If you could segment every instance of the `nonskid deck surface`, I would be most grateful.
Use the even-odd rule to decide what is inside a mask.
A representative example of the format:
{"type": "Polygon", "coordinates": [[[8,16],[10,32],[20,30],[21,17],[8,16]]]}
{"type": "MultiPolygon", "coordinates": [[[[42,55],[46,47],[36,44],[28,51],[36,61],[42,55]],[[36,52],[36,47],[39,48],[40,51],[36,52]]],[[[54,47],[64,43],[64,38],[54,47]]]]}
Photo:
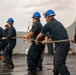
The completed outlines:
{"type": "MultiPolygon", "coordinates": [[[[0,61],[0,75],[27,75],[28,71],[27,73],[27,62],[26,58],[28,58],[24,55],[14,55],[13,58],[14,63],[15,67],[14,69],[7,69],[7,67],[4,67],[4,65],[2,61],[1,59],[0,61]]],[[[38,75],[53,75],[53,71],[52,73],[53,67],[53,56],[44,55],[46,56],[44,56],[43,67],[43,71],[39,72],[38,71],[38,75]]],[[[67,65],[69,70],[71,74],[72,75],[76,75],[76,55],[68,55],[67,61],[67,65]]]]}

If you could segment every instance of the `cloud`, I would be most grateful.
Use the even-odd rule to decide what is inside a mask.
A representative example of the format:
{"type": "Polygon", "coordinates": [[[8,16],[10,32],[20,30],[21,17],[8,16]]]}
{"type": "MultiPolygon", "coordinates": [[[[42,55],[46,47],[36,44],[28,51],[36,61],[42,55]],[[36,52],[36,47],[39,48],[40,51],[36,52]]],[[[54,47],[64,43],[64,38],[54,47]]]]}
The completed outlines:
{"type": "Polygon", "coordinates": [[[71,10],[72,8],[72,4],[71,0],[56,0],[58,1],[54,0],[44,0],[46,1],[42,0],[31,0],[33,1],[29,0],[22,0],[17,6],[15,10],[18,11],[20,11],[26,13],[30,13],[34,11],[46,11],[48,9],[53,9],[57,11],[65,11],[63,10],[67,11],[65,10],[71,10]]]}
{"type": "MultiPolygon", "coordinates": [[[[18,13],[22,14],[19,16],[23,16],[22,15],[27,18],[27,20],[28,22],[30,18],[35,11],[39,11],[42,15],[42,13],[49,9],[53,9],[56,13],[57,14],[56,17],[58,20],[62,22],[65,26],[66,27],[72,23],[76,15],[75,11],[76,13],[76,1],[74,0],[31,0],[33,1],[29,0],[21,0],[20,3],[18,3],[14,11],[17,13],[18,13]],[[68,22],[69,21],[71,22],[68,22]]],[[[41,19],[41,20],[44,25],[46,23],[44,19],[43,20],[43,15],[41,19]]]]}
{"type": "MultiPolygon", "coordinates": [[[[2,25],[0,26],[5,25],[6,21],[9,17],[13,17],[15,21],[15,25],[18,31],[19,30],[25,30],[28,25],[28,22],[32,22],[31,19],[32,21],[31,17],[32,15],[35,11],[39,11],[42,15],[42,13],[49,9],[53,9],[56,13],[57,14],[55,18],[56,18],[63,23],[64,23],[65,26],[67,26],[71,24],[74,19],[76,15],[76,0],[0,0],[0,23],[2,25]]],[[[47,23],[45,21],[45,19],[43,19],[43,15],[41,19],[42,23],[43,24],[47,23]]]]}

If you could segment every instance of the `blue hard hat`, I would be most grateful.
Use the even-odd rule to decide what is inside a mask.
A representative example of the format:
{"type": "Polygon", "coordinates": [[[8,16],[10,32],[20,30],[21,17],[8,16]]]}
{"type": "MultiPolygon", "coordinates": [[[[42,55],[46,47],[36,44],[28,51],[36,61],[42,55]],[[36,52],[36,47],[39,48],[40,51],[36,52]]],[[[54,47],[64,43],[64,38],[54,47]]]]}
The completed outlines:
{"type": "Polygon", "coordinates": [[[39,12],[35,12],[32,17],[33,18],[41,18],[41,16],[39,12]]]}
{"type": "Polygon", "coordinates": [[[45,12],[44,17],[49,16],[55,16],[56,15],[54,11],[53,10],[49,10],[45,12]]]}
{"type": "Polygon", "coordinates": [[[14,23],[14,22],[13,18],[9,18],[7,21],[7,23],[14,23]]]}

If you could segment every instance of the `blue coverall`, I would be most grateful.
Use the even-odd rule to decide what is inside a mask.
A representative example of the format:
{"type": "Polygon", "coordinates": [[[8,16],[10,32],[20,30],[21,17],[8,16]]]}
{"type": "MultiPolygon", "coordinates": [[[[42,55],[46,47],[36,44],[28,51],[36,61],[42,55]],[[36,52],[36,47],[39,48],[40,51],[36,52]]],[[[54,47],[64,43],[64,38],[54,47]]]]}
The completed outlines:
{"type": "MultiPolygon", "coordinates": [[[[57,74],[64,75],[70,75],[70,74],[67,68],[66,64],[66,60],[70,46],[70,42],[69,41],[67,42],[55,43],[55,49],[56,51],[54,57],[54,71],[53,69],[54,75],[59,75],[57,74]]],[[[41,32],[43,35],[46,35],[47,32],[50,32],[52,40],[61,40],[68,39],[69,38],[66,30],[62,24],[58,21],[56,19],[52,18],[50,21],[45,24],[41,32]]]]}
{"type": "Polygon", "coordinates": [[[11,39],[12,37],[16,37],[16,32],[15,28],[12,26],[11,25],[8,31],[8,33],[6,37],[8,39],[8,43],[4,50],[4,54],[5,60],[7,64],[13,65],[12,57],[12,53],[13,49],[16,45],[16,38],[15,39],[11,39]]]}
{"type": "MultiPolygon", "coordinates": [[[[36,41],[32,41],[32,44],[29,49],[27,57],[27,62],[29,70],[31,71],[35,70],[36,72],[36,67],[38,66],[38,62],[41,57],[42,52],[44,49],[45,45],[44,45],[41,43],[38,44],[38,45],[34,42],[36,41]]],[[[33,25],[31,29],[31,32],[34,32],[34,35],[30,38],[35,39],[36,39],[37,36],[40,32],[42,28],[42,23],[41,25],[40,21],[36,21],[38,22],[33,23],[33,25]]],[[[42,38],[39,40],[43,40],[43,38],[42,38]]]]}

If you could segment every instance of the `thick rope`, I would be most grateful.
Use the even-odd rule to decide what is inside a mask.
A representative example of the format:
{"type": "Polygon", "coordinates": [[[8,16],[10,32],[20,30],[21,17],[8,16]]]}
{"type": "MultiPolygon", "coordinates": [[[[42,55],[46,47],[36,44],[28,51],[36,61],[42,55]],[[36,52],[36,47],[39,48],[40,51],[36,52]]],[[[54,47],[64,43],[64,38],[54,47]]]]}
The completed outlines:
{"type": "MultiPolygon", "coordinates": [[[[50,39],[48,39],[45,43],[45,44],[49,43],[53,43],[62,42],[66,42],[71,40],[72,39],[67,39],[54,41],[50,39]]],[[[9,39],[11,39],[22,38],[21,36],[17,36],[19,37],[13,37],[9,39]]],[[[36,41],[35,39],[29,39],[32,41],[36,41]]],[[[7,40],[7,38],[3,39],[5,40],[7,40]]],[[[42,41],[38,41],[39,42],[43,43],[42,42],[42,41]]],[[[2,39],[3,38],[0,38],[1,41],[2,39]]]]}
{"type": "MultiPolygon", "coordinates": [[[[19,36],[17,37],[11,37],[10,39],[22,38],[23,37],[19,36]]],[[[4,40],[7,40],[7,38],[4,38],[4,40]]],[[[0,40],[3,40],[1,37],[0,40]]]]}
{"type": "MultiPolygon", "coordinates": [[[[48,39],[45,43],[45,44],[49,43],[53,43],[64,42],[70,41],[71,39],[60,40],[54,41],[50,39],[48,39]]],[[[36,41],[35,39],[31,39],[31,41],[36,41]]],[[[42,42],[42,41],[37,41],[39,42],[43,43],[42,42]]]]}
{"type": "Polygon", "coordinates": [[[53,43],[64,42],[70,41],[72,39],[66,39],[64,40],[60,40],[54,41],[50,40],[52,41],[48,40],[47,41],[46,43],[53,43]]]}

